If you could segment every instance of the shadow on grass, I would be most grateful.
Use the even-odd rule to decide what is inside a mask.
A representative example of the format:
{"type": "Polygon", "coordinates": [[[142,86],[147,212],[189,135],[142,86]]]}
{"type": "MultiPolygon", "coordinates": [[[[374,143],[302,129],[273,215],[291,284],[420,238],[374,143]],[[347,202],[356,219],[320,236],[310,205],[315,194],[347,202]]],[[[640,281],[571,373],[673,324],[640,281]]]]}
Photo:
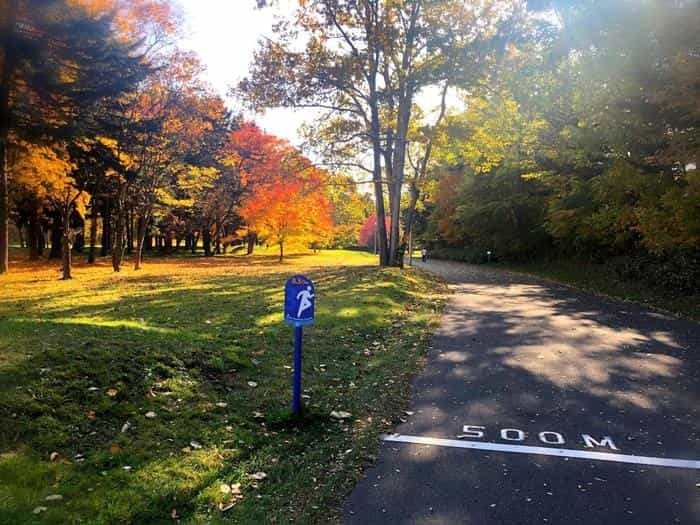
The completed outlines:
{"type": "MultiPolygon", "coordinates": [[[[417,316],[396,340],[388,329],[408,304],[421,303],[409,286],[410,276],[370,267],[310,268],[309,273],[319,285],[317,324],[305,334],[304,382],[308,411],[298,422],[288,416],[292,333],[281,319],[282,288],[289,274],[283,267],[265,275],[210,274],[192,281],[178,276],[129,276],[128,281],[108,281],[93,296],[78,287],[62,296],[38,296],[0,301],[0,492],[0,520],[15,523],[32,522],[31,510],[54,491],[64,495],[64,502],[53,505],[40,517],[48,523],[68,523],[91,516],[95,523],[146,522],[168,519],[173,508],[183,517],[205,516],[228,496],[219,490],[222,483],[241,483],[243,492],[262,495],[262,503],[252,496],[229,512],[240,520],[286,511],[280,500],[296,501],[305,516],[314,515],[317,499],[338,493],[355,470],[326,468],[338,450],[352,449],[352,422],[335,422],[327,414],[338,407],[360,415],[384,393],[388,394],[403,362],[396,357],[408,349],[416,362],[415,342],[425,333],[426,317],[417,316]],[[247,475],[261,470],[276,478],[269,493],[247,475]],[[320,475],[334,480],[321,491],[307,490],[320,475]],[[299,478],[304,495],[285,478],[290,474],[299,478]],[[381,344],[366,357],[361,350],[375,340],[381,344]],[[59,455],[56,463],[48,462],[53,451],[59,455]],[[350,301],[362,306],[347,312],[350,301]]],[[[328,508],[318,510],[320,523],[328,508]]]]}

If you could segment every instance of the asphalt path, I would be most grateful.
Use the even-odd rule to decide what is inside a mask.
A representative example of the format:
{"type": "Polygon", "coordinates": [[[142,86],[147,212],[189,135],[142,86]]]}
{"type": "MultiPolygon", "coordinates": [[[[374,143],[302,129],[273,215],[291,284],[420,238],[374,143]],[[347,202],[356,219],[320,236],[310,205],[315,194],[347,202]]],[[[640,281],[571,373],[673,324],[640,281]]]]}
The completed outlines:
{"type": "Polygon", "coordinates": [[[421,267],[447,278],[454,291],[430,350],[427,365],[414,382],[411,406],[396,434],[430,444],[383,441],[377,461],[350,495],[343,509],[344,524],[633,524],[637,525],[700,524],[700,468],[700,432],[700,324],[640,306],[608,299],[543,280],[484,267],[431,260],[421,267]],[[691,467],[657,466],[639,463],[638,457],[690,460],[691,467]],[[632,463],[573,457],[578,453],[621,454],[632,463]],[[542,447],[556,455],[563,448],[563,458],[534,452],[525,447],[542,447]],[[477,449],[455,448],[444,443],[466,444],[477,449]]]}

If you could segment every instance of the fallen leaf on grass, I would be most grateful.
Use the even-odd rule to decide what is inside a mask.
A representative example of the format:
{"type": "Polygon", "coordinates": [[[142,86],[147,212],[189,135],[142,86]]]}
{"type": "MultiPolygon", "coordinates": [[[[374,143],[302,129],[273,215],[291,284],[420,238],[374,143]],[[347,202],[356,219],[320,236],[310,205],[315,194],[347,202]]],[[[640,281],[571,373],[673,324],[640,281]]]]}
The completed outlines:
{"type": "Polygon", "coordinates": [[[33,509],[33,514],[40,514],[40,513],[45,511],[48,510],[47,507],[42,506],[38,506],[33,509]]]}
{"type": "Polygon", "coordinates": [[[330,417],[337,419],[344,419],[349,418],[353,415],[351,413],[344,411],[333,411],[330,413],[330,417]]]}
{"type": "Polygon", "coordinates": [[[225,504],[220,502],[218,505],[218,507],[221,512],[225,512],[231,509],[236,505],[237,501],[238,500],[234,499],[225,504]]]}
{"type": "Polygon", "coordinates": [[[248,381],[247,383],[250,387],[254,388],[258,386],[258,383],[253,381],[248,381]]]}
{"type": "Polygon", "coordinates": [[[118,390],[113,388],[109,388],[106,393],[110,397],[114,397],[118,394],[118,390]]]}
{"type": "Polygon", "coordinates": [[[267,478],[267,474],[264,472],[257,472],[249,475],[249,478],[259,481],[263,480],[267,478]]]}
{"type": "Polygon", "coordinates": [[[191,441],[190,444],[190,445],[193,449],[197,450],[202,448],[202,446],[199,442],[195,441],[191,441]]]}
{"type": "Polygon", "coordinates": [[[157,417],[157,415],[154,411],[150,411],[145,414],[145,417],[149,419],[153,419],[157,417]]]}

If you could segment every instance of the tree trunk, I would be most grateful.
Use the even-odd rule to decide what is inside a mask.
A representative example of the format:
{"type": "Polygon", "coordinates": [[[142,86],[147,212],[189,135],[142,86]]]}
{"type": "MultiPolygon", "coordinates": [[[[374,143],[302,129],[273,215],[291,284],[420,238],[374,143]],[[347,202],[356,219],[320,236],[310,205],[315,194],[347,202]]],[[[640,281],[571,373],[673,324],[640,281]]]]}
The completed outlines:
{"type": "Polygon", "coordinates": [[[19,238],[20,246],[23,249],[27,247],[26,243],[26,239],[24,233],[24,225],[20,223],[15,223],[19,238]]]}
{"type": "Polygon", "coordinates": [[[72,258],[71,251],[72,247],[70,222],[72,206],[70,204],[65,206],[63,213],[63,230],[61,242],[62,248],[62,279],[67,280],[72,279],[72,258]]]}
{"type": "Polygon", "coordinates": [[[94,201],[91,206],[92,210],[90,221],[90,235],[88,257],[88,263],[92,265],[95,261],[95,257],[97,234],[97,212],[96,207],[94,201]]]}
{"type": "Polygon", "coordinates": [[[434,130],[429,137],[423,157],[417,163],[415,167],[415,175],[410,185],[410,199],[407,217],[404,234],[404,243],[407,236],[408,237],[410,250],[409,259],[409,263],[411,262],[413,242],[413,226],[415,221],[417,201],[420,195],[420,191],[418,185],[426,176],[432,153],[433,145],[436,133],[446,114],[446,99],[450,83],[448,79],[443,86],[441,94],[441,102],[439,114],[433,126],[434,130]]]}
{"type": "MultiPolygon", "coordinates": [[[[372,116],[371,120],[373,149],[373,183],[375,195],[375,201],[377,224],[377,247],[379,254],[380,262],[380,266],[387,266],[389,262],[387,246],[387,238],[384,203],[384,194],[382,185],[381,162],[382,149],[381,146],[378,109],[376,102],[371,105],[371,112],[372,116]]],[[[376,93],[372,97],[376,100],[376,93]]]]}
{"type": "Polygon", "coordinates": [[[60,212],[54,212],[53,215],[50,234],[51,245],[49,253],[49,259],[57,259],[62,257],[62,245],[63,229],[68,228],[68,225],[61,225],[62,217],[60,212]]]}
{"type": "Polygon", "coordinates": [[[200,233],[199,232],[195,232],[193,233],[192,246],[192,254],[195,254],[198,246],[200,237],[200,233]]]}
{"type": "Polygon", "coordinates": [[[142,255],[146,234],[148,229],[148,225],[150,220],[150,215],[145,217],[139,217],[137,221],[138,228],[137,243],[134,269],[138,271],[141,267],[142,261],[142,255]]]}
{"type": "Polygon", "coordinates": [[[412,233],[413,223],[415,219],[415,211],[417,203],[420,193],[414,182],[410,187],[410,197],[409,206],[407,212],[405,227],[404,231],[403,242],[406,242],[406,239],[412,239],[412,233]]]}
{"type": "Polygon", "coordinates": [[[202,237],[204,250],[204,254],[208,257],[212,255],[211,250],[211,233],[209,227],[205,227],[202,232],[202,237]]]}
{"type": "Polygon", "coordinates": [[[405,169],[407,136],[411,113],[412,95],[412,86],[409,79],[406,91],[399,104],[397,119],[397,127],[393,152],[392,181],[390,181],[390,203],[391,225],[389,244],[389,264],[394,267],[403,262],[398,260],[400,256],[399,244],[401,208],[401,200],[405,169]]]}
{"type": "MultiPolygon", "coordinates": [[[[9,202],[8,179],[9,164],[8,159],[8,130],[4,121],[2,125],[3,129],[0,132],[0,233],[0,274],[6,273],[9,268],[9,202]]],[[[7,100],[4,101],[0,100],[0,105],[4,106],[0,109],[3,121],[7,118],[7,100]]],[[[0,98],[6,98],[4,86],[0,98]]]]}
{"type": "Polygon", "coordinates": [[[283,261],[284,251],[284,247],[283,249],[284,244],[285,243],[281,242],[279,244],[280,251],[279,249],[279,261],[281,262],[283,261]]]}
{"type": "Polygon", "coordinates": [[[106,197],[103,203],[101,217],[102,215],[102,228],[101,251],[101,256],[105,257],[110,253],[110,249],[112,246],[111,201],[110,197],[106,197]]]}
{"type": "Polygon", "coordinates": [[[126,184],[122,184],[122,187],[120,188],[117,203],[117,213],[116,230],[114,233],[114,241],[112,253],[112,264],[114,272],[120,272],[122,264],[125,246],[125,208],[126,184]]]}
{"type": "Polygon", "coordinates": [[[126,212],[126,252],[129,254],[133,253],[134,247],[134,226],[133,207],[129,206],[126,212]]]}
{"type": "Polygon", "coordinates": [[[215,252],[217,255],[221,254],[221,230],[220,219],[217,217],[215,224],[215,252]]]}
{"type": "MultiPolygon", "coordinates": [[[[15,46],[6,44],[3,48],[3,62],[0,77],[0,274],[6,273],[9,268],[9,190],[8,186],[9,180],[9,136],[11,124],[10,101],[10,95],[17,58],[15,46]]],[[[7,14],[4,27],[0,28],[8,42],[12,42],[12,36],[15,31],[18,4],[18,0],[9,0],[6,5],[7,14]]]]}
{"type": "Polygon", "coordinates": [[[9,168],[8,164],[7,131],[3,129],[0,139],[0,237],[0,274],[6,273],[9,268],[9,204],[8,181],[8,174],[9,168]]]}
{"type": "Polygon", "coordinates": [[[72,249],[77,253],[82,253],[85,246],[85,218],[78,216],[78,220],[80,223],[79,227],[75,233],[75,237],[72,241],[72,249]]]}
{"type": "Polygon", "coordinates": [[[41,228],[41,211],[37,209],[30,214],[29,222],[28,241],[30,259],[34,260],[38,259],[43,255],[44,239],[44,235],[41,228]]]}
{"type": "Polygon", "coordinates": [[[246,253],[247,255],[251,255],[253,254],[257,238],[257,235],[253,232],[249,232],[247,236],[247,249],[246,253]]]}

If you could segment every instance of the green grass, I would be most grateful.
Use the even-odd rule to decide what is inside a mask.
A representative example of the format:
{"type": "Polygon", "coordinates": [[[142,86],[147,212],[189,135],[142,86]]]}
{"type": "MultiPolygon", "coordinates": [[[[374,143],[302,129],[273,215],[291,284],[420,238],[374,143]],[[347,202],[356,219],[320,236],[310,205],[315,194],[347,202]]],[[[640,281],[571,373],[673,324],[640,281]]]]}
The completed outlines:
{"type": "Polygon", "coordinates": [[[172,523],[175,516],[183,523],[327,523],[336,520],[339,505],[377,449],[377,436],[396,424],[406,401],[410,377],[417,371],[443,300],[444,287],[417,270],[377,269],[374,256],[356,252],[327,252],[317,255],[292,256],[280,266],[272,256],[150,259],[142,272],[112,273],[107,260],[94,266],[76,265],[73,282],[59,281],[57,267],[17,262],[11,274],[0,278],[3,291],[0,301],[0,523],[24,524],[35,523],[172,523]],[[300,420],[289,416],[292,329],[281,321],[284,281],[295,272],[307,273],[315,281],[318,299],[316,324],[304,331],[304,371],[305,412],[300,420]],[[331,410],[349,411],[353,416],[341,422],[330,417],[331,410]],[[240,498],[223,490],[240,482],[240,498]],[[268,475],[261,481],[250,476],[258,471],[268,475]],[[62,495],[61,501],[45,501],[52,494],[62,495]],[[39,505],[47,509],[34,515],[39,505]]]}
{"type": "Polygon", "coordinates": [[[608,266],[575,260],[557,260],[553,261],[540,261],[528,263],[499,263],[498,267],[530,274],[549,279],[597,293],[624,300],[643,304],[671,312],[680,316],[700,320],[700,294],[688,294],[673,292],[663,288],[650,286],[646,283],[622,279],[608,266]]]}

